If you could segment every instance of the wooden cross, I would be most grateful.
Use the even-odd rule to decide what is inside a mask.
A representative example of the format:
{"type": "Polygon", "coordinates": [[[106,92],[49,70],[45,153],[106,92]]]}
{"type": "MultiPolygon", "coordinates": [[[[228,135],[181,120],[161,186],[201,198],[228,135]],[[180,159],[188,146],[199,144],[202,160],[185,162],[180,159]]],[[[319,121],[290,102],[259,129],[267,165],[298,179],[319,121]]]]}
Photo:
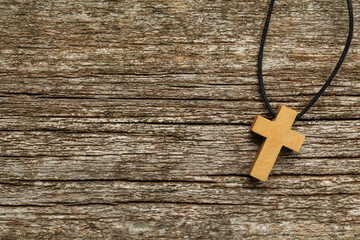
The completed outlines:
{"type": "Polygon", "coordinates": [[[282,105],[278,107],[275,119],[271,121],[260,116],[256,116],[250,129],[254,132],[266,138],[261,145],[254,160],[253,161],[249,171],[250,175],[262,181],[266,181],[277,158],[283,146],[284,146],[294,151],[299,151],[305,138],[306,137],[292,130],[291,129],[297,115],[297,112],[285,106],[282,105]]]}

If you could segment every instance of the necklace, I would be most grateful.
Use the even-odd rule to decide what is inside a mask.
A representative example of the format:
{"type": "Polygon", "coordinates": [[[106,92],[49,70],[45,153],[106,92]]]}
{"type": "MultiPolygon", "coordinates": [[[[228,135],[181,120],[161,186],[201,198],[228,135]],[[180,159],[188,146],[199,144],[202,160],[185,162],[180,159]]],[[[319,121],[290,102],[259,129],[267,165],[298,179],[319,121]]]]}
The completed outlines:
{"type": "Polygon", "coordinates": [[[290,108],[283,105],[279,106],[276,112],[271,107],[264,87],[262,70],[263,54],[265,42],[270,22],[271,16],[274,6],[275,0],[271,0],[261,40],[258,58],[258,76],[260,91],[267,108],[271,114],[275,118],[271,121],[260,116],[256,116],[250,128],[250,130],[266,138],[265,139],[259,148],[250,168],[249,173],[252,177],[256,178],[262,181],[266,181],[277,158],[283,146],[284,146],[294,151],[299,151],[304,140],[306,137],[290,129],[292,128],[293,123],[304,115],[319,98],[331,83],[341,66],[347,54],[352,40],[354,20],[353,17],[352,0],[347,0],[347,5],[349,17],[349,30],[346,43],[342,53],[333,71],[328,79],[307,105],[299,114],[290,108]]]}

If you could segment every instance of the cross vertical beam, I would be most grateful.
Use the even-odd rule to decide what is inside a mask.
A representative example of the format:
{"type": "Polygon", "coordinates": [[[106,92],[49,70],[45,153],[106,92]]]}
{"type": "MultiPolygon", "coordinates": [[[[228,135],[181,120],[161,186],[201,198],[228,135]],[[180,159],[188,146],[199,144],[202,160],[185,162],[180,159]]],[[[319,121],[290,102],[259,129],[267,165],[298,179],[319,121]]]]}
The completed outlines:
{"type": "Polygon", "coordinates": [[[253,161],[249,171],[250,175],[262,181],[266,181],[283,146],[284,146],[294,151],[299,151],[305,137],[302,135],[290,129],[291,128],[297,116],[297,112],[283,105],[280,105],[277,110],[277,115],[274,120],[270,121],[260,116],[256,116],[250,129],[254,132],[266,138],[261,145],[253,161]]]}

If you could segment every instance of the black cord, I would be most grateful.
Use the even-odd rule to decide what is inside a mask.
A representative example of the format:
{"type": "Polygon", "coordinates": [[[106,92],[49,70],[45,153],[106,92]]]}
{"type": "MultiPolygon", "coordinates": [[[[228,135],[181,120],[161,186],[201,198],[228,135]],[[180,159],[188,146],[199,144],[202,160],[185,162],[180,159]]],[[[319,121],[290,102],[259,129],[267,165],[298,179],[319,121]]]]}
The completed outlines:
{"type": "MultiPolygon", "coordinates": [[[[300,119],[311,107],[319,98],[330,84],[336,75],[342,64],[346,56],[350,46],[353,34],[354,23],[352,2],[351,0],[347,0],[347,4],[349,15],[349,30],[347,40],[343,51],[336,65],[329,78],[322,87],[311,100],[305,108],[297,115],[296,120],[300,119]]],[[[262,69],[262,64],[264,47],[267,34],[271,18],[271,16],[274,6],[275,0],[271,0],[262,36],[261,41],[258,58],[258,75],[260,90],[266,106],[271,114],[275,117],[276,113],[271,107],[264,87],[262,69]]]]}

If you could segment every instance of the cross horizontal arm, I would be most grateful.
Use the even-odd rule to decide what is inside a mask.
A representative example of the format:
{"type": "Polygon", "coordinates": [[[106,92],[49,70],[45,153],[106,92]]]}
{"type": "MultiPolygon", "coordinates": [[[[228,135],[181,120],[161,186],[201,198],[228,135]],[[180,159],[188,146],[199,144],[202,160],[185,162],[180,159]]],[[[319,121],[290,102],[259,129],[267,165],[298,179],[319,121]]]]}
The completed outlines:
{"type": "Polygon", "coordinates": [[[294,131],[290,131],[287,135],[285,140],[282,145],[294,151],[299,151],[302,145],[305,138],[305,136],[304,136],[299,133],[294,131]]]}
{"type": "Polygon", "coordinates": [[[273,122],[269,120],[260,116],[256,116],[250,128],[250,130],[262,136],[267,137],[268,137],[268,133],[270,128],[270,124],[273,122]]]}

